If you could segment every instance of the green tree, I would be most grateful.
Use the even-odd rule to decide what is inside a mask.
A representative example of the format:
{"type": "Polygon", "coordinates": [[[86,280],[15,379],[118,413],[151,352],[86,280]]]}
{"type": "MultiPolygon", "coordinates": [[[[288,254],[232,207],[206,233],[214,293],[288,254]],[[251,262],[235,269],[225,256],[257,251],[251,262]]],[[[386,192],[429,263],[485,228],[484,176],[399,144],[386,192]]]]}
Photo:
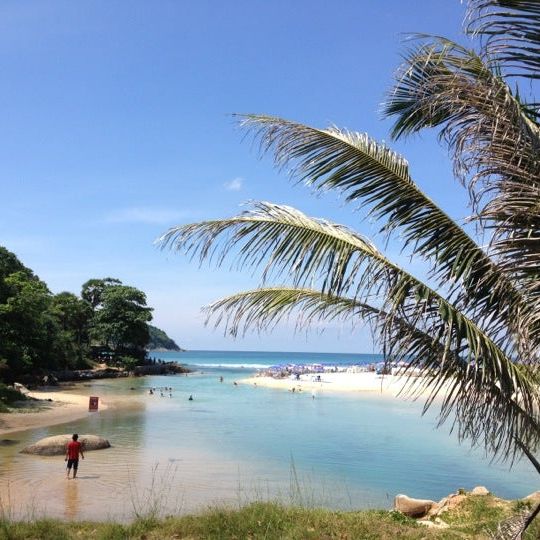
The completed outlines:
{"type": "Polygon", "coordinates": [[[51,300],[51,296],[46,284],[24,270],[15,272],[2,279],[2,285],[4,292],[4,298],[0,305],[0,357],[7,366],[7,370],[3,370],[3,375],[8,379],[13,379],[17,376],[41,368],[56,367],[56,359],[54,355],[54,350],[58,334],[55,322],[49,311],[51,300]]]}
{"type": "MultiPolygon", "coordinates": [[[[468,32],[480,38],[478,50],[470,50],[444,38],[420,37],[408,52],[384,110],[395,119],[393,137],[401,137],[428,128],[439,127],[442,142],[450,148],[457,177],[467,186],[477,239],[460,227],[413,182],[406,159],[366,135],[336,128],[318,129],[278,118],[252,115],[241,117],[242,125],[253,132],[263,152],[272,152],[277,166],[290,169],[293,177],[320,192],[334,190],[381,225],[381,235],[402,241],[404,251],[430,265],[428,278],[423,281],[388,258],[372,241],[344,226],[307,216],[291,207],[256,202],[251,209],[231,218],[175,227],[162,237],[162,244],[220,264],[230,255],[239,267],[262,267],[262,287],[220,300],[208,307],[208,317],[236,336],[252,328],[266,330],[282,319],[296,314],[299,326],[333,320],[369,321],[386,359],[400,360],[420,369],[424,377],[405,381],[407,391],[429,390],[425,409],[440,402],[440,422],[450,419],[460,438],[485,447],[492,456],[512,460],[525,454],[540,468],[533,454],[540,444],[539,346],[540,342],[540,131],[537,101],[529,93],[540,72],[540,3],[522,0],[472,0],[469,5],[468,32]],[[265,284],[273,280],[279,282],[274,288],[265,284]]],[[[532,520],[540,506],[527,519],[532,520]]]]}
{"type": "Polygon", "coordinates": [[[148,323],[152,318],[152,309],[146,305],[146,297],[143,292],[133,287],[122,285],[110,285],[102,289],[99,309],[95,312],[93,322],[92,337],[101,344],[112,349],[118,353],[129,354],[141,360],[145,358],[146,352],[145,348],[149,341],[148,323]]]}
{"type": "Polygon", "coordinates": [[[22,272],[30,278],[37,279],[31,270],[23,265],[16,256],[16,255],[0,245],[0,303],[4,303],[9,295],[12,293],[11,289],[5,282],[5,278],[16,272],[22,272]]]}
{"type": "Polygon", "coordinates": [[[107,277],[102,279],[90,279],[82,285],[81,295],[82,299],[87,301],[94,310],[98,308],[102,302],[103,293],[107,287],[123,284],[119,279],[107,277]]]}
{"type": "Polygon", "coordinates": [[[86,366],[86,358],[88,357],[89,341],[89,330],[93,315],[93,311],[91,305],[86,301],[69,292],[62,292],[52,297],[51,308],[51,312],[58,324],[59,328],[59,342],[58,353],[63,362],[65,368],[72,367],[77,367],[81,368],[86,366]]]}

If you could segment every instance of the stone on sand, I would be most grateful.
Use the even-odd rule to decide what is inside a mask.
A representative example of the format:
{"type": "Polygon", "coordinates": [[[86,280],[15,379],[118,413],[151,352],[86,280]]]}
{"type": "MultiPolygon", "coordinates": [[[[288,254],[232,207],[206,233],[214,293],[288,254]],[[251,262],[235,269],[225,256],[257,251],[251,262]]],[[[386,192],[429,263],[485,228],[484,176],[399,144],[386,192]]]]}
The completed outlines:
{"type": "MultiPolygon", "coordinates": [[[[65,453],[67,443],[72,440],[72,434],[67,434],[48,437],[40,440],[36,443],[25,447],[20,453],[51,456],[56,455],[61,455],[65,453]]],[[[79,442],[81,442],[83,451],[102,449],[111,447],[109,441],[99,436],[90,434],[79,435],[79,442]]]]}

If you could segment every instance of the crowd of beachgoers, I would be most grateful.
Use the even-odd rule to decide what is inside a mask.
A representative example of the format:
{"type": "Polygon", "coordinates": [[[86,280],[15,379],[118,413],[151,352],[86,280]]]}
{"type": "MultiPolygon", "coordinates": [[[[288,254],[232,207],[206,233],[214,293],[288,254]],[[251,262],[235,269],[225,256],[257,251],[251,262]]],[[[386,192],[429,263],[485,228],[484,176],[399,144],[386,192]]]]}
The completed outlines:
{"type": "Polygon", "coordinates": [[[381,375],[396,375],[403,374],[406,370],[408,374],[418,368],[412,368],[405,362],[372,362],[374,363],[346,365],[333,365],[316,363],[308,364],[287,364],[275,365],[258,371],[257,376],[262,377],[269,377],[277,379],[283,379],[287,378],[299,380],[301,375],[315,375],[320,381],[320,375],[327,373],[347,373],[351,374],[360,373],[375,373],[381,375]]]}

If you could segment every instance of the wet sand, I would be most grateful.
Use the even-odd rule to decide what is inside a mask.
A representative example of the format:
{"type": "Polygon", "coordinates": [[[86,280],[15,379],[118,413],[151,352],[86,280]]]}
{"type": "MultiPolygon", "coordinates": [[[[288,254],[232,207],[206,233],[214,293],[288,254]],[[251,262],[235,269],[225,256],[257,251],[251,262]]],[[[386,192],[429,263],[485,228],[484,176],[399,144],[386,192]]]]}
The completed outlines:
{"type": "MultiPolygon", "coordinates": [[[[10,433],[24,430],[50,426],[64,423],[86,417],[89,413],[88,408],[89,403],[88,396],[84,395],[66,392],[60,390],[50,391],[30,391],[27,396],[40,400],[39,402],[32,401],[22,406],[19,411],[0,414],[0,436],[10,433]]],[[[110,399],[104,400],[100,398],[99,411],[105,410],[112,404],[110,399]]]]}

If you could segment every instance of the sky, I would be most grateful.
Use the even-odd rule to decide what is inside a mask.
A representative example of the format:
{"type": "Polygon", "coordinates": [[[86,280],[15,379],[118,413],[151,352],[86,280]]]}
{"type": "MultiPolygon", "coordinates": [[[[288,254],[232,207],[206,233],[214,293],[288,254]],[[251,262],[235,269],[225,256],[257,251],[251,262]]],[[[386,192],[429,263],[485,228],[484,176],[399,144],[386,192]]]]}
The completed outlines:
{"type": "MultiPolygon", "coordinates": [[[[251,334],[236,340],[204,324],[201,308],[214,300],[258,285],[251,271],[235,272],[190,261],[185,255],[159,250],[153,242],[171,226],[237,214],[248,200],[261,200],[291,205],[308,214],[343,223],[373,237],[378,228],[333,193],[317,196],[273,168],[271,156],[262,157],[237,126],[232,113],[265,113],[324,128],[333,125],[362,132],[388,144],[407,158],[414,181],[458,221],[467,216],[465,195],[452,176],[447,152],[430,133],[395,143],[389,137],[391,121],[382,118],[381,106],[406,47],[406,35],[415,32],[443,35],[467,43],[461,32],[465,8],[459,0],[328,0],[139,1],[3,0],[0,4],[0,64],[3,68],[0,89],[0,240],[57,293],[65,290],[77,293],[87,279],[111,276],[144,290],[154,311],[154,322],[187,349],[349,352],[377,352],[366,328],[334,327],[298,335],[287,322],[268,335],[251,334]]],[[[391,244],[388,255],[422,275],[423,262],[411,260],[391,244]]]]}

